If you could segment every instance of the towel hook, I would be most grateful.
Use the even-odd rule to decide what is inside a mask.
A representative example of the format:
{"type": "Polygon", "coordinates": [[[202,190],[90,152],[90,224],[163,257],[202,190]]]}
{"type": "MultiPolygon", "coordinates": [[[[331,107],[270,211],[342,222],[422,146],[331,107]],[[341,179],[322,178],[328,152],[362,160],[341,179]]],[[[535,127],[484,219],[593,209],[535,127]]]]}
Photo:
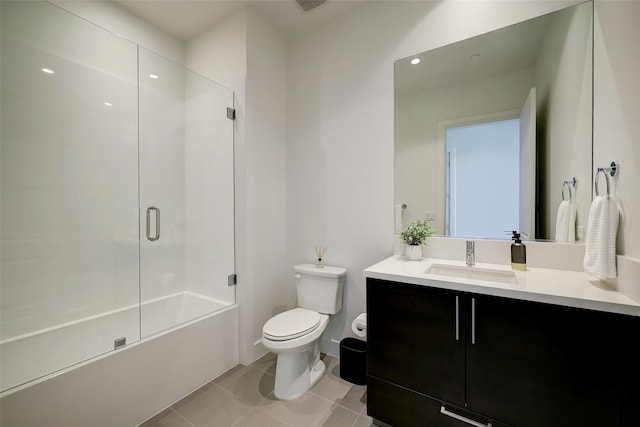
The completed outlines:
{"type": "Polygon", "coordinates": [[[595,190],[596,196],[600,196],[598,185],[598,180],[601,173],[605,176],[606,182],[606,197],[610,199],[610,185],[609,174],[607,170],[606,169],[608,168],[598,168],[596,173],[595,182],[595,190]]]}

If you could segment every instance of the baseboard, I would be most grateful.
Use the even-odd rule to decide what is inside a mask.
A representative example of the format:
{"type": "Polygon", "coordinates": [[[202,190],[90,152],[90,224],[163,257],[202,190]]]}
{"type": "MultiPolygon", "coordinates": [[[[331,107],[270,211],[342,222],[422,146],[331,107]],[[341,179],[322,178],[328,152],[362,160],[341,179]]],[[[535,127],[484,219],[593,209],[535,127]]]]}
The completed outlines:
{"type": "Polygon", "coordinates": [[[340,350],[340,340],[332,339],[328,340],[323,340],[321,343],[321,352],[336,358],[339,358],[340,350]]]}
{"type": "Polygon", "coordinates": [[[269,351],[264,345],[261,340],[258,340],[254,342],[253,347],[253,352],[252,363],[259,359],[268,353],[269,351]]]}

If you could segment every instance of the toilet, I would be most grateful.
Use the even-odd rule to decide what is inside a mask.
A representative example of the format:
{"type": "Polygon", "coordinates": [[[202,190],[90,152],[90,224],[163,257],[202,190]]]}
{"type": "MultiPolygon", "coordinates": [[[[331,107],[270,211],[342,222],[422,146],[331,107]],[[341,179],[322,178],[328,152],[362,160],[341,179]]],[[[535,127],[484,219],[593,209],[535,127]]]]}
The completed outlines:
{"type": "Polygon", "coordinates": [[[324,374],[326,367],[320,359],[320,339],[329,321],[329,316],[341,311],[345,272],[346,268],[326,266],[319,268],[312,263],[293,266],[298,298],[298,307],[276,315],[267,321],[263,327],[262,342],[269,350],[277,355],[274,395],[279,399],[286,400],[295,399],[305,394],[324,374]]]}

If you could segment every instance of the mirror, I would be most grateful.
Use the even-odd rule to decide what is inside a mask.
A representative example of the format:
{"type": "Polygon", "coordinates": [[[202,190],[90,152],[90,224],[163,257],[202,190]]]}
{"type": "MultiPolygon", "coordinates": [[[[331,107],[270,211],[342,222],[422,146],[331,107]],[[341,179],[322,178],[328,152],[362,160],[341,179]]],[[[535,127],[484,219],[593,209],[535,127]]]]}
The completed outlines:
{"type": "Polygon", "coordinates": [[[576,241],[583,240],[592,194],[592,86],[593,4],[586,2],[469,39],[395,61],[395,173],[396,231],[409,220],[422,219],[429,221],[441,235],[461,237],[510,239],[505,230],[519,230],[530,239],[571,241],[564,228],[572,229],[576,241]],[[421,59],[417,65],[410,62],[416,58],[421,59]],[[560,217],[572,222],[559,222],[560,217]]]}

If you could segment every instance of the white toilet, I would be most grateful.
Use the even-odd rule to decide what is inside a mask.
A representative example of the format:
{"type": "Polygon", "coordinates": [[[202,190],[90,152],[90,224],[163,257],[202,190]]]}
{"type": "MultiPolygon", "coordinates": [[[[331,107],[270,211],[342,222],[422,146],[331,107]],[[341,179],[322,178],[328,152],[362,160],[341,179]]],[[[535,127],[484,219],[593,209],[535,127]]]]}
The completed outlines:
{"type": "Polygon", "coordinates": [[[319,269],[313,264],[294,265],[298,302],[298,307],[279,314],[268,320],[263,327],[262,342],[270,351],[278,355],[276,369],[274,394],[278,399],[288,400],[297,398],[305,394],[323,375],[326,368],[320,357],[319,345],[321,337],[329,321],[329,315],[339,312],[342,307],[343,286],[346,268],[325,266],[319,269]]]}

